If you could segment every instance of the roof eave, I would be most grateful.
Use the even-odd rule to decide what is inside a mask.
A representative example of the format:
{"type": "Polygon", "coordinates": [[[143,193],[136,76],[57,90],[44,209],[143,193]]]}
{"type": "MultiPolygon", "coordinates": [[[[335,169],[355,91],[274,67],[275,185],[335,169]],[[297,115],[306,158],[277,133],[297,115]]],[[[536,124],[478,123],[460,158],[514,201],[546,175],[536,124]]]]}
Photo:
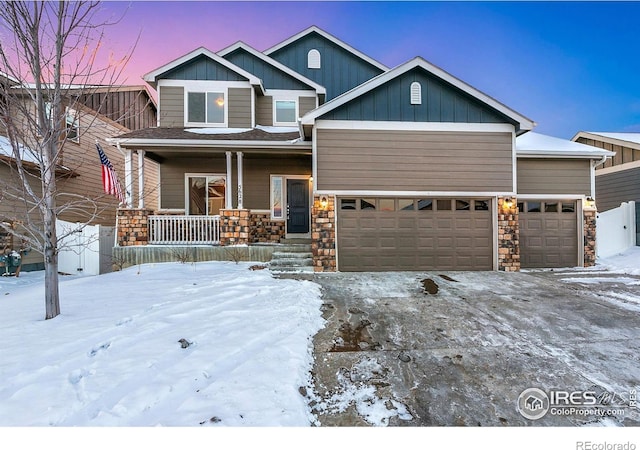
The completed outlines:
{"type": "Polygon", "coordinates": [[[307,78],[275,60],[272,58],[258,51],[241,40],[230,46],[216,53],[223,58],[228,54],[238,49],[242,49],[250,53],[258,58],[282,71],[315,89],[318,94],[326,94],[326,88],[307,78]]]}
{"type": "Polygon", "coordinates": [[[332,35],[314,25],[288,38],[264,51],[263,53],[268,56],[272,53],[280,49],[313,32],[315,32],[362,59],[372,65],[385,72],[389,70],[388,67],[372,58],[332,35]]]}
{"type": "Polygon", "coordinates": [[[498,111],[519,124],[518,134],[522,134],[533,129],[537,125],[534,121],[515,111],[503,104],[443,70],[420,57],[416,57],[386,72],[381,74],[328,102],[305,115],[302,119],[303,125],[312,125],[315,121],[315,119],[348,102],[362,95],[416,67],[420,67],[437,77],[445,81],[498,111]]]}

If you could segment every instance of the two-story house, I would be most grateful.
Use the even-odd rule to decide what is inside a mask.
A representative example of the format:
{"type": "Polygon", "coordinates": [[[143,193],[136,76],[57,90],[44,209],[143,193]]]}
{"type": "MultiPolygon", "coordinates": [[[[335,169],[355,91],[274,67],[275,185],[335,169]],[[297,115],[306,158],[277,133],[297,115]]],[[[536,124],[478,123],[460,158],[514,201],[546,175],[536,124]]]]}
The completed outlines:
{"type": "MultiPolygon", "coordinates": [[[[154,125],[157,121],[155,101],[146,86],[91,86],[66,89],[66,104],[73,105],[66,108],[65,141],[58,163],[57,176],[57,200],[61,210],[58,219],[69,222],[96,225],[115,226],[118,201],[115,197],[105,194],[103,189],[101,164],[96,148],[96,141],[101,143],[106,155],[119,173],[124,173],[125,161],[123,153],[105,143],[105,139],[111,136],[154,125]]],[[[0,221],[16,225],[27,220],[28,211],[33,207],[27,195],[21,195],[21,182],[17,174],[10,142],[5,129],[0,129],[0,185],[2,192],[0,200],[0,221]]],[[[26,105],[30,104],[29,90],[34,88],[4,75],[3,92],[19,99],[23,98],[26,105]]],[[[147,184],[143,196],[152,207],[157,207],[158,171],[153,161],[146,161],[149,167],[147,184]]],[[[40,191],[39,180],[39,167],[36,159],[26,151],[23,156],[23,167],[34,175],[31,185],[36,192],[40,191]]],[[[33,250],[24,257],[22,271],[43,269],[43,257],[33,250]]],[[[28,146],[33,130],[20,131],[23,146],[28,146]]],[[[21,243],[7,236],[10,247],[20,247],[21,243]]],[[[30,219],[37,226],[39,218],[31,212],[30,219]]]]}
{"type": "MultiPolygon", "coordinates": [[[[517,270],[521,267],[552,267],[589,265],[594,263],[595,213],[592,208],[594,164],[612,153],[532,133],[535,122],[419,57],[391,69],[314,26],[261,53],[241,42],[215,53],[202,47],[149,73],[143,78],[158,90],[158,126],[117,136],[109,142],[131,155],[136,152],[159,163],[159,208],[152,210],[140,199],[119,212],[119,245],[137,261],[145,260],[145,244],[185,245],[198,244],[227,246],[290,242],[292,238],[309,239],[315,271],[406,270],[517,270]]],[[[138,181],[146,178],[144,165],[139,167],[138,181]]]]}

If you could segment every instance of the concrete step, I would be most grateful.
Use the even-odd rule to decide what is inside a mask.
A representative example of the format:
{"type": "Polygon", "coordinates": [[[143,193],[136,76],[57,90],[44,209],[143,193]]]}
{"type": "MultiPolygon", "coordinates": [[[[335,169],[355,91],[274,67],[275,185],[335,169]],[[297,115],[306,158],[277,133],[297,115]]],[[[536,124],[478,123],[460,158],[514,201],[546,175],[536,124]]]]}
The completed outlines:
{"type": "Polygon", "coordinates": [[[310,245],[312,241],[311,240],[310,238],[281,238],[280,241],[281,244],[306,244],[310,245]]]}
{"type": "Polygon", "coordinates": [[[310,273],[310,274],[314,273],[314,268],[311,266],[301,266],[303,267],[296,266],[293,266],[289,267],[270,267],[271,272],[282,273],[310,273]]]}
{"type": "Polygon", "coordinates": [[[312,252],[308,252],[304,251],[305,252],[279,251],[274,251],[272,255],[272,260],[284,258],[312,258],[313,256],[312,252]]]}
{"type": "Polygon", "coordinates": [[[312,252],[311,244],[284,244],[280,243],[274,245],[274,252],[289,252],[293,253],[304,252],[312,252]]]}
{"type": "Polygon", "coordinates": [[[312,258],[279,258],[274,260],[272,259],[269,265],[271,267],[302,267],[313,266],[313,262],[312,258]]]}

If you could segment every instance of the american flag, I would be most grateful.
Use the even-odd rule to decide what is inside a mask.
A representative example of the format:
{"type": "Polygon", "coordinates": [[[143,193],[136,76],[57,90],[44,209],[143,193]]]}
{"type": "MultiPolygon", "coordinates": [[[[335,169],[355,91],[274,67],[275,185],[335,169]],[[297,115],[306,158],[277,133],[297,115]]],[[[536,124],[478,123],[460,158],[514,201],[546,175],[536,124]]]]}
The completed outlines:
{"type": "Polygon", "coordinates": [[[97,149],[100,159],[102,167],[102,174],[103,188],[105,193],[115,196],[122,203],[126,202],[124,192],[122,189],[115,170],[113,166],[108,159],[100,145],[96,142],[97,149]]]}

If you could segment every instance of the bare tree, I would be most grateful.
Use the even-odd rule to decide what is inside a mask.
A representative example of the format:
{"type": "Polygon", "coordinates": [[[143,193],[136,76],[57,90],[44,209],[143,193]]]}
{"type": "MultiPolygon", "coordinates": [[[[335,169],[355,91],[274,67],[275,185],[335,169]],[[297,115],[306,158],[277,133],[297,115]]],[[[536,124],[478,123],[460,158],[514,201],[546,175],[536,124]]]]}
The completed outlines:
{"type": "MultiPolygon", "coordinates": [[[[82,108],[77,99],[101,85],[114,85],[129,57],[102,65],[98,61],[106,27],[119,21],[100,19],[101,12],[100,2],[74,1],[11,1],[0,3],[0,71],[7,75],[0,91],[0,130],[6,134],[11,154],[9,160],[19,182],[14,190],[3,189],[4,201],[12,200],[22,202],[26,211],[20,221],[20,226],[12,228],[11,232],[44,257],[46,320],[55,317],[60,313],[58,278],[58,252],[62,237],[56,234],[56,219],[61,212],[80,209],[86,216],[86,224],[100,212],[100,199],[65,192],[59,188],[66,176],[73,176],[73,171],[63,167],[64,148],[67,140],[75,138],[69,125],[70,110],[76,114],[82,108]]],[[[78,230],[69,230],[67,235],[78,230]]]]}

